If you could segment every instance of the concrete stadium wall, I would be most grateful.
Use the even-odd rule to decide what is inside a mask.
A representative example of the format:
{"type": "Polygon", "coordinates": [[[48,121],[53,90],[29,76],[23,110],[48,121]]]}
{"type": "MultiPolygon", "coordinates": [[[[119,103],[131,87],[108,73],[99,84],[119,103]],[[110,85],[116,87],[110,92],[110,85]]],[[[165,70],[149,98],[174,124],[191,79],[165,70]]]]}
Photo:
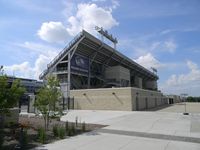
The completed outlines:
{"type": "Polygon", "coordinates": [[[176,95],[168,95],[166,96],[168,100],[169,105],[170,103],[170,99],[173,99],[173,103],[180,103],[182,101],[180,96],[176,95]]]}
{"type": "Polygon", "coordinates": [[[75,97],[74,98],[74,105],[75,109],[94,110],[124,110],[131,111],[132,109],[132,103],[131,92],[131,88],[104,88],[100,89],[93,89],[75,90],[71,90],[71,96],[75,97]]]}
{"type": "Polygon", "coordinates": [[[161,92],[146,90],[130,87],[127,87],[123,88],[111,88],[93,89],[73,90],[71,90],[71,94],[74,98],[74,107],[75,109],[94,110],[122,110],[126,111],[139,110],[143,110],[155,107],[162,105],[167,104],[167,100],[165,100],[161,92]]]}
{"type": "Polygon", "coordinates": [[[133,110],[142,110],[149,109],[155,107],[157,107],[161,105],[167,104],[167,100],[165,99],[164,98],[162,93],[157,91],[153,91],[147,90],[137,88],[133,88],[131,89],[132,91],[132,98],[133,110]]]}

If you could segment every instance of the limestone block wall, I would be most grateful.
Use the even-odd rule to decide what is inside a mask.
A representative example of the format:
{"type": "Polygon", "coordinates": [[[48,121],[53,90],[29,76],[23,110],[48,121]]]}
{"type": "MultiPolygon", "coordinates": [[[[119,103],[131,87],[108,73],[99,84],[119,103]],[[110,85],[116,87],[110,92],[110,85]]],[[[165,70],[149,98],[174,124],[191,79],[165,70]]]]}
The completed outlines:
{"type": "Polygon", "coordinates": [[[151,108],[166,104],[165,99],[164,101],[163,96],[161,92],[156,91],[146,90],[137,88],[133,88],[132,86],[132,103],[133,107],[132,105],[133,110],[142,110],[151,108]]]}
{"type": "Polygon", "coordinates": [[[76,109],[91,110],[122,110],[126,111],[143,110],[152,108],[157,107],[161,105],[167,104],[167,99],[165,98],[164,97],[162,93],[157,91],[146,90],[138,88],[128,87],[124,87],[122,88],[111,88],[93,89],[73,90],[71,90],[71,94],[74,98],[74,108],[76,109]]]}
{"type": "Polygon", "coordinates": [[[131,111],[132,109],[132,105],[131,88],[103,88],[101,89],[91,89],[75,90],[71,90],[71,96],[75,97],[74,98],[74,105],[75,109],[94,110],[124,110],[131,111]]]}

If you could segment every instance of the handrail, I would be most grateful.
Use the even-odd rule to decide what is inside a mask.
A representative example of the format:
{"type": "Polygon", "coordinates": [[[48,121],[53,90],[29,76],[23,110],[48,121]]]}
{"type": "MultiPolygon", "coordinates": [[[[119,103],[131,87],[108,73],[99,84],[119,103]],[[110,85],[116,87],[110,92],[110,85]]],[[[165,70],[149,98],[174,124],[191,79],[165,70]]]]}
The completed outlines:
{"type": "Polygon", "coordinates": [[[83,36],[83,33],[81,32],[75,36],[72,40],[72,42],[71,40],[67,46],[65,46],[65,47],[51,62],[47,65],[47,69],[46,69],[40,74],[39,78],[42,79],[48,72],[51,67],[56,64],[57,61],[68,51],[69,51],[70,48],[83,36]]]}

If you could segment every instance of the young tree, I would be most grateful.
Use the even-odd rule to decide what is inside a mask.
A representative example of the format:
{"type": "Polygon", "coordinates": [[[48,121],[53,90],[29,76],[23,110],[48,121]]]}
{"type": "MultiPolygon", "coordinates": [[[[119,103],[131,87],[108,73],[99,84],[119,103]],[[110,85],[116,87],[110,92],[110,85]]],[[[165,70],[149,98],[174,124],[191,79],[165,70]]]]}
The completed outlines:
{"type": "Polygon", "coordinates": [[[42,115],[44,120],[44,126],[46,131],[48,128],[50,117],[50,113],[54,111],[54,112],[58,110],[59,108],[55,106],[59,101],[61,96],[61,92],[59,88],[58,89],[59,84],[58,80],[55,77],[51,76],[50,76],[47,81],[47,84],[39,90],[37,96],[36,95],[35,107],[40,111],[42,115]]]}
{"type": "MultiPolygon", "coordinates": [[[[6,75],[2,74],[0,76],[0,115],[1,119],[3,119],[5,114],[6,115],[9,114],[9,109],[15,106],[19,102],[20,98],[24,93],[25,92],[25,88],[21,87],[20,84],[20,80],[14,80],[12,83],[12,85],[9,85],[8,81],[8,77],[6,75]]],[[[2,122],[4,121],[2,120],[1,120],[2,122]]]]}

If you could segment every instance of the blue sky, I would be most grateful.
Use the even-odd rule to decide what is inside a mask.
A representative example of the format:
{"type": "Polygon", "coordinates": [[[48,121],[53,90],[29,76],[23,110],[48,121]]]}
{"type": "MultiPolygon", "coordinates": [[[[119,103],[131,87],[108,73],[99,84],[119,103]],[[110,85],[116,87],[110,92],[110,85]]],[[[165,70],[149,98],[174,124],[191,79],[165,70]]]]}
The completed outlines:
{"type": "Polygon", "coordinates": [[[36,78],[46,66],[67,43],[83,28],[98,37],[94,30],[94,25],[102,26],[119,39],[117,49],[121,52],[142,65],[149,69],[152,67],[157,68],[159,77],[159,88],[162,92],[170,94],[178,94],[185,93],[196,96],[200,96],[200,13],[200,0],[194,0],[131,0],[86,0],[82,1],[78,0],[19,0],[15,1],[7,0],[0,0],[0,57],[0,64],[4,66],[5,72],[10,75],[32,78],[36,78]]]}

